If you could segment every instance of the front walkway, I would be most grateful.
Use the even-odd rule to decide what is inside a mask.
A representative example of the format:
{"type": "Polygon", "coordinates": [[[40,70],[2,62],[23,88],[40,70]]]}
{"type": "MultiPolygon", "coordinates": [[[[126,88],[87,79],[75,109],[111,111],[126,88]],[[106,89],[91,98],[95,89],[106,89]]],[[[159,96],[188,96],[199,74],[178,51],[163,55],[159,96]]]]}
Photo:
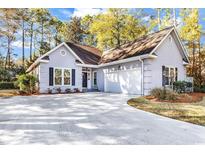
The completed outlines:
{"type": "Polygon", "coordinates": [[[20,96],[8,98],[0,98],[0,144],[205,144],[205,127],[195,125],[166,118],[132,108],[126,104],[127,99],[133,96],[126,96],[119,94],[93,93],[85,93],[83,94],[53,95],[47,95],[24,97],[20,96]]]}

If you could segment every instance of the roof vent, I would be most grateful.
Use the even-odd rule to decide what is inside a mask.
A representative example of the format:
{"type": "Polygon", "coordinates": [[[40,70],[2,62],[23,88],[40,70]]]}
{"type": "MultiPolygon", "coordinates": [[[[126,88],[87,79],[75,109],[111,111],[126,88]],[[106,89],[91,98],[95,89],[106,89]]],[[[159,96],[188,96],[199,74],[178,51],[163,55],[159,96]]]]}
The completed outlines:
{"type": "Polygon", "coordinates": [[[66,55],[66,51],[65,50],[61,50],[60,52],[62,56],[65,56],[66,55]]]}

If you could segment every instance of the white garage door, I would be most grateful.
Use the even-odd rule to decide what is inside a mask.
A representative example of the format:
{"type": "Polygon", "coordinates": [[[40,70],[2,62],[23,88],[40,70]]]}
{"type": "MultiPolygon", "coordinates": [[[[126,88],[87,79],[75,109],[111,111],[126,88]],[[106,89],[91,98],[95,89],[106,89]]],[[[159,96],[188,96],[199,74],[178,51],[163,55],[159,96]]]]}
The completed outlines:
{"type": "Polygon", "coordinates": [[[142,69],[138,68],[137,69],[117,71],[108,73],[105,74],[105,91],[108,92],[122,93],[129,94],[141,94],[141,70],[142,69]]]}

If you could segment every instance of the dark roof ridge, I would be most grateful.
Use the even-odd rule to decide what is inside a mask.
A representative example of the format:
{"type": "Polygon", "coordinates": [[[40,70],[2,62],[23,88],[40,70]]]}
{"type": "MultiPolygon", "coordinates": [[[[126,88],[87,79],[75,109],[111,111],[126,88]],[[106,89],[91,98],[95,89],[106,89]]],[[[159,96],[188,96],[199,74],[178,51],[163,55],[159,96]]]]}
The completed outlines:
{"type": "Polygon", "coordinates": [[[88,46],[78,45],[80,44],[69,42],[65,42],[75,53],[84,63],[89,64],[98,64],[99,60],[100,62],[101,57],[100,50],[99,50],[96,48],[91,48],[88,46]]]}
{"type": "MultiPolygon", "coordinates": [[[[84,45],[82,44],[69,41],[68,41],[64,43],[69,44],[70,44],[83,48],[83,47],[95,49],[94,50],[98,52],[92,52],[89,50],[86,51],[93,54],[94,54],[98,56],[101,56],[102,54],[102,53],[98,48],[87,45],[84,45]]],[[[84,48],[84,50],[85,50],[85,49],[84,48]]]]}

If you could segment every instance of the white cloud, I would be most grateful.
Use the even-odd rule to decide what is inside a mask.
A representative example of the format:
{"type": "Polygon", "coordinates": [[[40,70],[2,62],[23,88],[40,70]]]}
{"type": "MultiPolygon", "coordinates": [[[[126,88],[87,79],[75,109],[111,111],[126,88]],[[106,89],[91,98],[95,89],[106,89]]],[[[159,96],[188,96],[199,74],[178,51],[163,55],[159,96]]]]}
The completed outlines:
{"type": "Polygon", "coordinates": [[[83,17],[87,15],[91,15],[91,16],[99,14],[104,12],[106,9],[94,8],[76,8],[74,11],[72,16],[83,17]]]}
{"type": "Polygon", "coordinates": [[[146,16],[141,19],[146,22],[150,20],[150,16],[146,16]]]}
{"type": "Polygon", "coordinates": [[[59,11],[64,15],[68,16],[68,17],[72,16],[72,12],[71,12],[68,10],[64,9],[59,11]]]}
{"type": "MultiPolygon", "coordinates": [[[[13,47],[22,48],[22,41],[19,40],[14,42],[12,44],[13,47]]],[[[24,48],[29,48],[29,42],[25,42],[24,44],[24,48]]]]}
{"type": "Polygon", "coordinates": [[[182,24],[182,18],[181,17],[177,17],[176,20],[176,21],[178,24],[182,24]]]}

